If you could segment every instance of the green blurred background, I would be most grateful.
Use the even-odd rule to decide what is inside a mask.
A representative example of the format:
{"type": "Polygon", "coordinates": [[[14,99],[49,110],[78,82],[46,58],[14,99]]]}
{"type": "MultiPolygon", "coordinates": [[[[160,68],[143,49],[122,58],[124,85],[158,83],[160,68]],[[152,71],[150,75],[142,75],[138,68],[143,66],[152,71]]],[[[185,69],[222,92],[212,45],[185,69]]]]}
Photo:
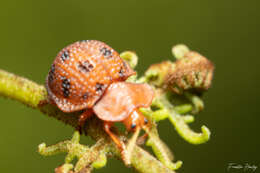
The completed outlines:
{"type": "MultiPolygon", "coordinates": [[[[54,58],[59,50],[69,44],[78,40],[89,39],[102,40],[119,52],[126,50],[134,50],[140,56],[138,70],[142,73],[150,64],[173,58],[171,54],[171,46],[178,43],[185,43],[192,49],[198,51],[214,62],[216,69],[212,88],[204,95],[206,109],[200,114],[196,116],[196,121],[190,126],[198,132],[203,124],[207,125],[212,132],[211,140],[205,144],[195,146],[188,143],[178,136],[174,129],[168,121],[164,121],[159,124],[160,135],[173,151],[177,159],[183,161],[184,165],[178,172],[187,173],[202,172],[200,173],[212,172],[216,173],[227,172],[227,165],[231,163],[248,164],[260,166],[259,137],[260,128],[258,124],[260,119],[257,98],[260,98],[258,72],[260,60],[258,53],[260,37],[260,24],[259,1],[255,0],[244,1],[240,0],[220,0],[216,1],[208,0],[193,1],[161,0],[140,1],[136,0],[112,0],[106,1],[72,0],[46,0],[42,1],[28,0],[1,1],[0,12],[0,68],[29,78],[40,83],[44,83],[46,75],[54,58]]],[[[70,138],[73,132],[72,128],[14,101],[0,98],[1,117],[0,162],[1,172],[36,172],[40,173],[53,172],[54,168],[63,163],[64,155],[48,157],[42,157],[36,152],[38,144],[45,142],[52,144],[64,139],[70,138]]],[[[115,159],[109,159],[107,167],[93,172],[101,173],[108,172],[133,172],[132,169],[125,168],[123,164],[115,159]]],[[[228,172],[243,172],[243,170],[231,170],[228,172]]],[[[86,143],[90,140],[82,139],[86,143]]],[[[254,172],[259,172],[259,168],[254,172]]]]}

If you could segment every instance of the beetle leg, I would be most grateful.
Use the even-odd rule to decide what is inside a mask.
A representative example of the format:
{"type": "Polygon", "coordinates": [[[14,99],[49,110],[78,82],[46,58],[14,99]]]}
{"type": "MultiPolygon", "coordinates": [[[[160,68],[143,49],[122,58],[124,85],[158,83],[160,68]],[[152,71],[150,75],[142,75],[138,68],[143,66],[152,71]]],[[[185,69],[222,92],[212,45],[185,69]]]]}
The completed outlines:
{"type": "Polygon", "coordinates": [[[136,145],[143,145],[145,142],[148,136],[148,133],[143,134],[142,136],[138,138],[136,143],[138,144],[136,145]]]}
{"type": "Polygon", "coordinates": [[[83,127],[87,119],[91,116],[92,116],[93,112],[92,109],[88,109],[82,113],[79,117],[77,129],[80,133],[81,135],[83,127]]]}
{"type": "Polygon", "coordinates": [[[127,165],[131,163],[127,163],[126,160],[126,156],[127,152],[125,144],[112,132],[110,131],[110,127],[111,128],[113,124],[109,122],[104,122],[104,129],[106,132],[110,137],[116,145],[120,151],[122,158],[122,159],[125,163],[127,165]]]}

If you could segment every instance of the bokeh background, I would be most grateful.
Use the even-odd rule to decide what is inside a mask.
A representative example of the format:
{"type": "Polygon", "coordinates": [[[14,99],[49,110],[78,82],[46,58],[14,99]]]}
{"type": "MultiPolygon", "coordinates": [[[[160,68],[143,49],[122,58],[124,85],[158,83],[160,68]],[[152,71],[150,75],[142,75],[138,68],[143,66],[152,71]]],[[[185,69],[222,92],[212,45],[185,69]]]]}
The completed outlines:
{"type": "MultiPolygon", "coordinates": [[[[203,173],[212,172],[216,173],[227,172],[227,165],[231,163],[246,164],[260,166],[260,157],[259,146],[260,142],[259,111],[260,86],[259,75],[260,56],[259,58],[260,24],[259,1],[255,0],[244,1],[240,0],[202,0],[198,1],[156,0],[123,0],[96,1],[84,0],[46,0],[42,1],[28,0],[1,1],[0,12],[0,68],[26,77],[43,84],[47,73],[54,58],[59,50],[69,44],[78,40],[89,39],[102,40],[119,52],[126,50],[135,50],[140,58],[137,70],[143,72],[150,64],[173,58],[171,54],[171,47],[178,43],[185,43],[192,49],[198,51],[214,62],[216,69],[212,88],[204,95],[206,109],[196,117],[196,121],[190,126],[198,132],[203,124],[207,125],[212,133],[211,140],[205,144],[195,146],[188,143],[178,136],[171,124],[166,120],[159,124],[160,134],[162,138],[174,152],[176,159],[184,161],[184,166],[177,172],[184,173],[199,172],[203,173]]],[[[0,98],[0,136],[0,166],[1,172],[36,172],[40,173],[53,172],[54,168],[63,163],[64,155],[60,155],[49,157],[42,157],[37,152],[37,145],[42,142],[53,144],[61,140],[70,138],[73,132],[72,128],[14,101],[0,98]]],[[[109,159],[107,167],[100,170],[95,170],[96,173],[115,172],[133,172],[133,170],[124,167],[123,163],[115,159],[109,159]]],[[[228,172],[245,172],[242,170],[231,170],[228,172]]],[[[83,142],[88,143],[89,139],[84,138],[83,142]]],[[[260,171],[259,167],[255,172],[260,171]]]]}

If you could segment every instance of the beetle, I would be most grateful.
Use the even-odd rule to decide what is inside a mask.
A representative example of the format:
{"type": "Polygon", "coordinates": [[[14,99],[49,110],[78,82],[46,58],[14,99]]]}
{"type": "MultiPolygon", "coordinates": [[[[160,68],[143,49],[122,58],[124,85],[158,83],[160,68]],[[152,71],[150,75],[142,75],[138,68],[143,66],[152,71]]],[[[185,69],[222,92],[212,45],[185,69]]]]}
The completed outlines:
{"type": "Polygon", "coordinates": [[[115,122],[123,122],[128,131],[136,131],[137,128],[142,128],[148,124],[148,120],[137,109],[141,107],[149,107],[154,97],[154,89],[147,84],[141,84],[126,82],[125,80],[130,76],[137,73],[130,67],[128,63],[123,60],[116,51],[106,44],[100,41],[94,40],[85,40],[76,42],[66,47],[59,52],[54,61],[47,76],[45,85],[48,93],[48,101],[53,104],[57,105],[60,110],[64,112],[73,112],[83,110],[83,112],[80,116],[78,122],[78,129],[81,129],[87,119],[94,114],[103,121],[103,125],[104,129],[120,150],[123,158],[125,158],[126,148],[123,142],[110,130],[115,122]]]}

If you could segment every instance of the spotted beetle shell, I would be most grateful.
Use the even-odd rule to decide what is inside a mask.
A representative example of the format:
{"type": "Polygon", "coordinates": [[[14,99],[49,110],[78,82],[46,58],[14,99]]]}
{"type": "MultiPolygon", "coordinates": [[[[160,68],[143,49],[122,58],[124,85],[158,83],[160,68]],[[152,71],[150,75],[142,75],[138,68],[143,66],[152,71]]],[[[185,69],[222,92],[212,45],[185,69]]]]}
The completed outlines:
{"type": "Polygon", "coordinates": [[[49,100],[57,105],[63,112],[71,112],[87,108],[91,108],[103,94],[107,87],[112,83],[118,81],[123,81],[135,73],[125,61],[120,58],[119,54],[103,42],[94,40],[87,40],[74,43],[66,47],[59,52],[52,65],[46,80],[46,86],[48,93],[49,100]]]}

